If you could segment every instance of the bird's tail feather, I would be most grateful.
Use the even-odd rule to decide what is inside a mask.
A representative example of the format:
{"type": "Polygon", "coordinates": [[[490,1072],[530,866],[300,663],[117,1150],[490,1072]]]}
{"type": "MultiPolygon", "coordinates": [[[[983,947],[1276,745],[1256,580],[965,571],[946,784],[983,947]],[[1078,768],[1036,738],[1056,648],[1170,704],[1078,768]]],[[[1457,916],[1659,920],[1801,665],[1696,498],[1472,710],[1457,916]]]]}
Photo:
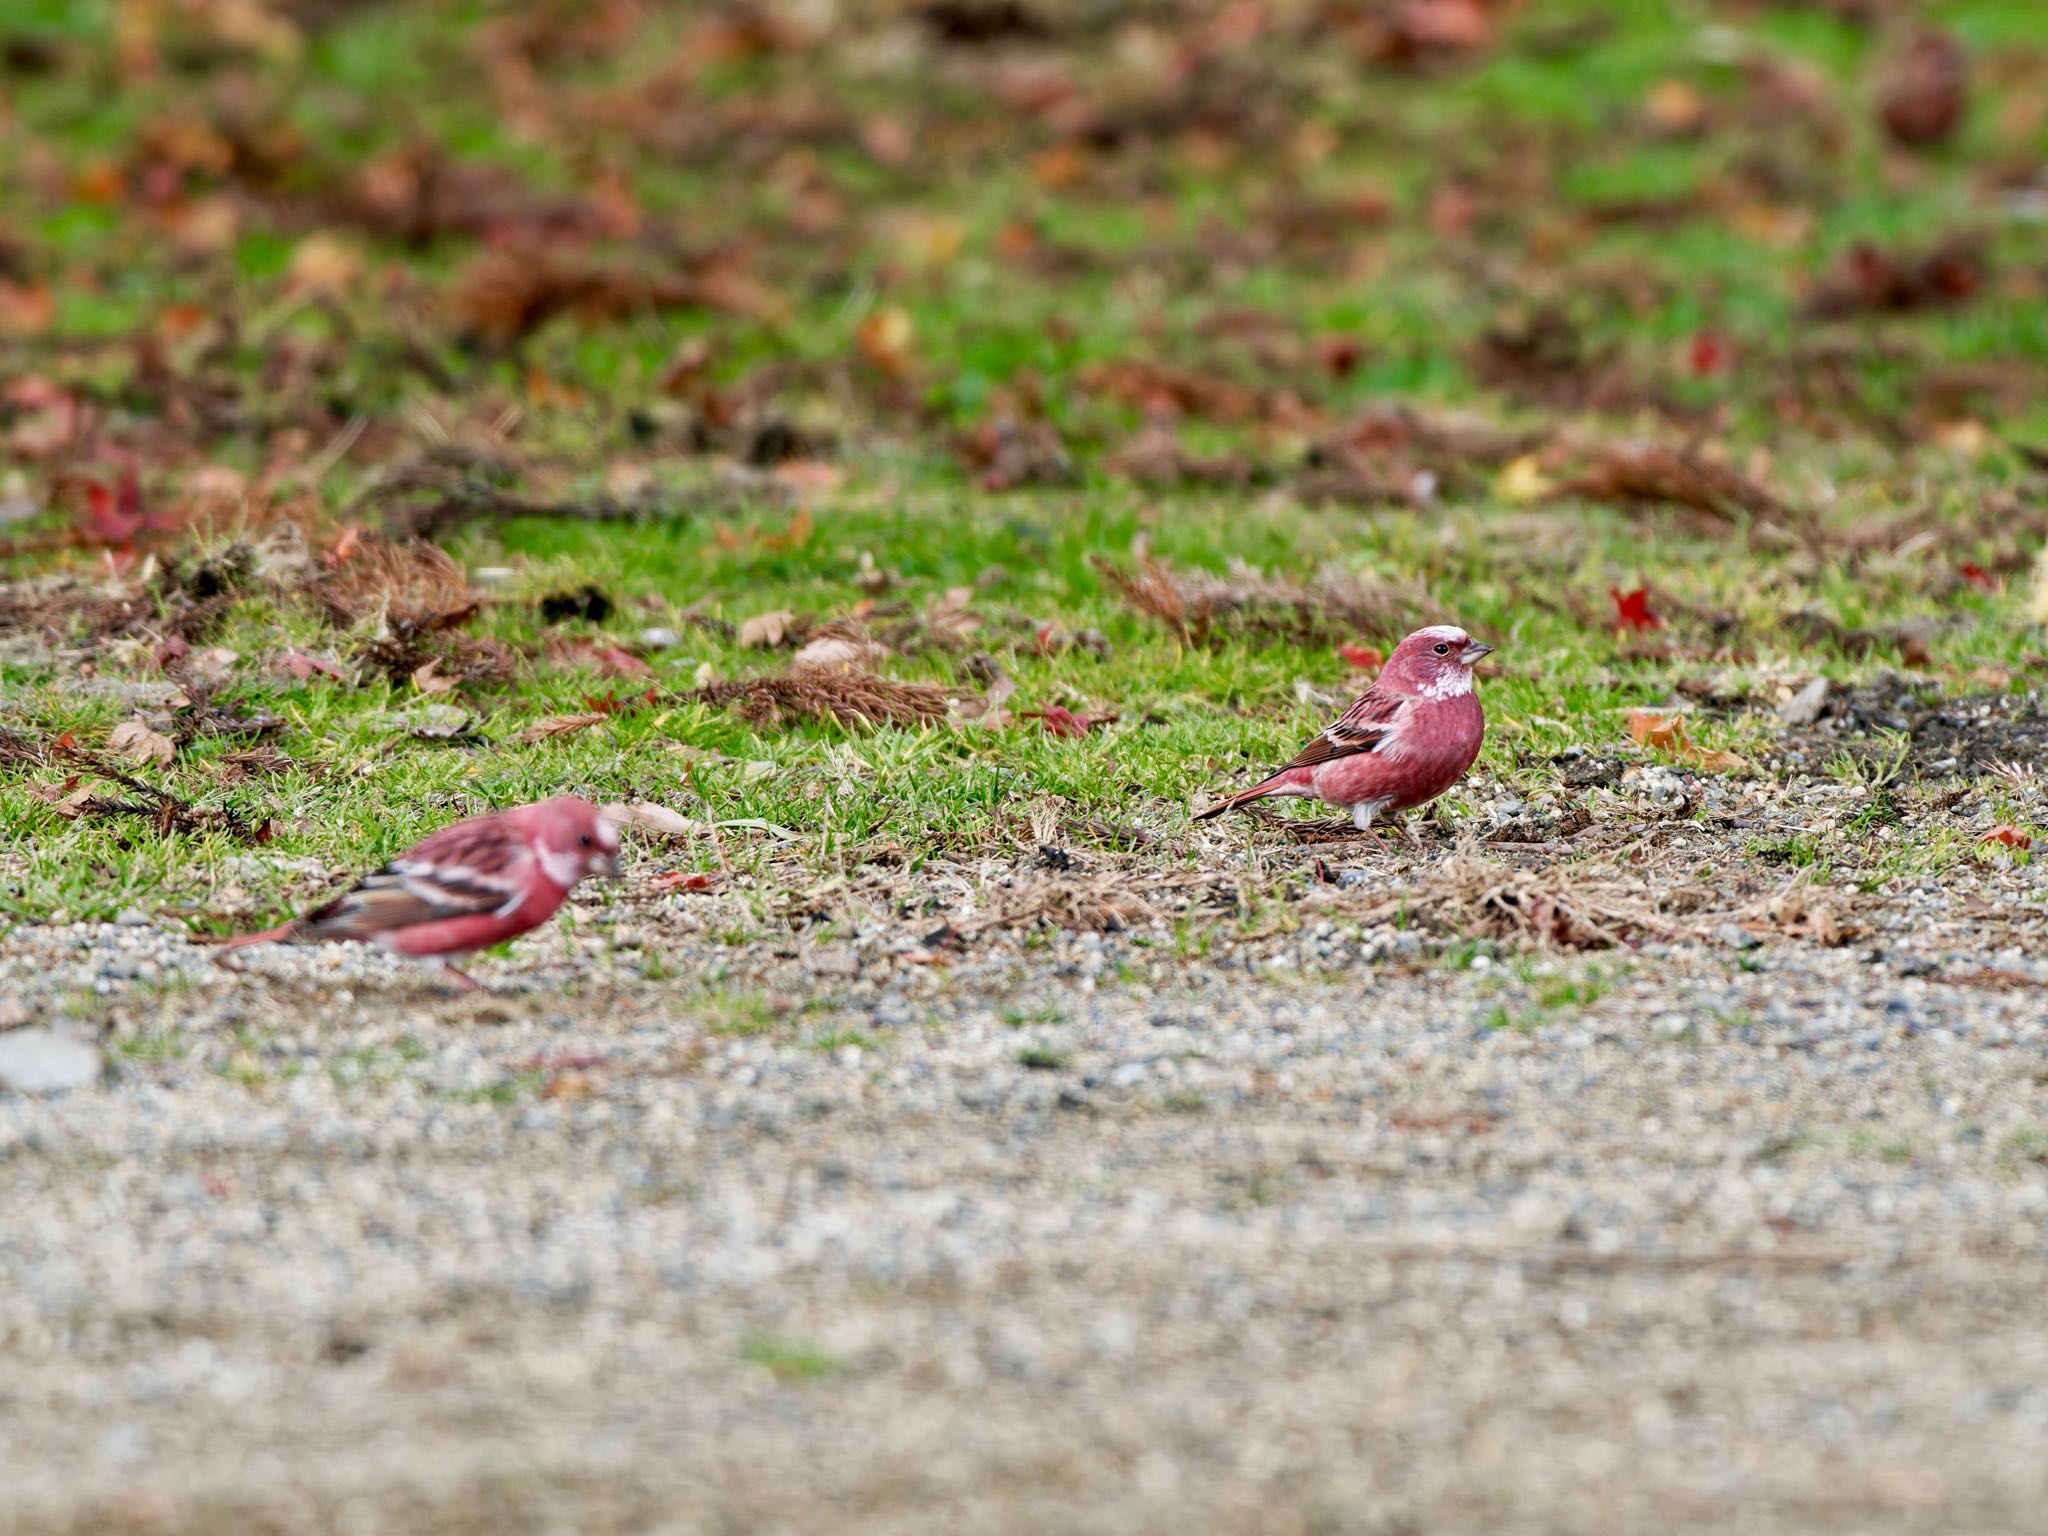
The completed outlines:
{"type": "Polygon", "coordinates": [[[1193,820],[1210,819],[1243,805],[1267,798],[1289,786],[1297,771],[1293,769],[1284,769],[1248,788],[1229,796],[1194,816],[1193,820]]]}
{"type": "Polygon", "coordinates": [[[218,946],[218,952],[226,952],[268,942],[287,942],[297,934],[300,926],[299,921],[295,919],[271,929],[235,937],[225,941],[218,946]]]}

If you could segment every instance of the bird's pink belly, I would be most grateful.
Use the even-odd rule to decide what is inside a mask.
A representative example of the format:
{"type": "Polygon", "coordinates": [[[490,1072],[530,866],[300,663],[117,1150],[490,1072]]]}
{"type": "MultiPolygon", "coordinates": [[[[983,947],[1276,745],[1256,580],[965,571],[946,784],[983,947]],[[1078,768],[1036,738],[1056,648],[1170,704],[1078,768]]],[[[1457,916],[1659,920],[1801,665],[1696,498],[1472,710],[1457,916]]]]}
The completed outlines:
{"type": "Polygon", "coordinates": [[[1477,742],[1468,748],[1460,742],[1396,753],[1370,753],[1339,759],[1318,768],[1312,784],[1317,795],[1326,802],[1344,807],[1378,801],[1389,811],[1403,811],[1428,802],[1455,785],[1476,758],[1477,742]]]}
{"type": "Polygon", "coordinates": [[[472,914],[393,929],[377,935],[374,942],[395,953],[422,958],[460,954],[487,947],[521,935],[548,920],[562,904],[567,892],[548,886],[508,914],[490,913],[472,914]]]}

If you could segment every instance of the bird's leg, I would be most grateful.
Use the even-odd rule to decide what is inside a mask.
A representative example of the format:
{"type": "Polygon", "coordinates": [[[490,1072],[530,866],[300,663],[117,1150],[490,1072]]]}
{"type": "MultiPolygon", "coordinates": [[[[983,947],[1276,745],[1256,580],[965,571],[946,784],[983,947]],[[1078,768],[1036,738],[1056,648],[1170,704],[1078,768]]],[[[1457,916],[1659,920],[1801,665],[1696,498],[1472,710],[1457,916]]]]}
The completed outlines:
{"type": "Polygon", "coordinates": [[[1380,808],[1376,802],[1366,801],[1351,806],[1351,819],[1357,831],[1380,847],[1385,848],[1385,839],[1372,825],[1380,808]]]}
{"type": "Polygon", "coordinates": [[[1422,846],[1420,838],[1410,823],[1404,818],[1397,818],[1394,824],[1409,849],[1419,851],[1422,846]]]}
{"type": "Polygon", "coordinates": [[[441,962],[441,968],[444,973],[458,982],[465,988],[472,991],[482,992],[487,990],[483,985],[451,962],[444,958],[441,962]]]}

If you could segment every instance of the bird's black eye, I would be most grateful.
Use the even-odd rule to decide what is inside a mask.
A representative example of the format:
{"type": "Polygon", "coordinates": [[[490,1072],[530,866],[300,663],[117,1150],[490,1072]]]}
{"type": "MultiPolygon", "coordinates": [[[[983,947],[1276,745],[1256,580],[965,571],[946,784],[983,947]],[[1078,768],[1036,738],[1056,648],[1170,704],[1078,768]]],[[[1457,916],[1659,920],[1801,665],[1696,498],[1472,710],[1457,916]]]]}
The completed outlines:
{"type": "Polygon", "coordinates": [[[586,847],[590,846],[592,842],[591,837],[586,834],[581,836],[581,844],[586,847]]]}
{"type": "Polygon", "coordinates": [[[1449,648],[1448,643],[1439,642],[1434,647],[1435,653],[1439,655],[1447,655],[1449,648]]]}

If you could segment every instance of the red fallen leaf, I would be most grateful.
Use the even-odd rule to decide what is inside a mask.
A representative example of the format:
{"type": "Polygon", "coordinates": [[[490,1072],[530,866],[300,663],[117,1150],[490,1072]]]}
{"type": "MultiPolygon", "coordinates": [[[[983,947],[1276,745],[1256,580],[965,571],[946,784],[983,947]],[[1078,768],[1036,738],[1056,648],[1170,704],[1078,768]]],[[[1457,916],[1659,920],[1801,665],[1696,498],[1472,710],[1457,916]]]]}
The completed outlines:
{"type": "Polygon", "coordinates": [[[1715,377],[1727,372],[1733,360],[1733,349],[1720,333],[1710,330],[1703,330],[1692,337],[1688,347],[1688,366],[1691,373],[1700,378],[1715,377]]]}
{"type": "Polygon", "coordinates": [[[2010,849],[2027,850],[2031,848],[2032,841],[2031,834],[2011,823],[2004,823],[1993,828],[1978,839],[1979,845],[2001,845],[2010,849]]]}
{"type": "Polygon", "coordinates": [[[641,693],[621,700],[614,689],[603,695],[586,695],[583,700],[586,709],[601,715],[610,715],[629,711],[640,703],[653,704],[658,700],[658,690],[651,686],[641,693]]]}
{"type": "Polygon", "coordinates": [[[1100,715],[1077,715],[1061,706],[1052,705],[1041,711],[1020,712],[1017,718],[1038,719],[1047,733],[1064,738],[1078,738],[1086,736],[1092,728],[1112,722],[1119,718],[1116,713],[1100,715]]]}
{"type": "Polygon", "coordinates": [[[1041,624],[1035,633],[1034,646],[1041,656],[1052,656],[1066,649],[1071,642],[1070,638],[1056,621],[1048,620],[1041,624]]]}
{"type": "Polygon", "coordinates": [[[363,526],[358,524],[349,524],[341,530],[328,554],[328,563],[337,567],[347,562],[357,552],[365,533],[363,526]]]}
{"type": "Polygon", "coordinates": [[[698,871],[687,872],[675,871],[658,875],[654,882],[657,888],[669,891],[705,892],[713,889],[717,882],[717,877],[707,873],[698,871]]]}
{"type": "Polygon", "coordinates": [[[1974,563],[1962,563],[1958,569],[1959,573],[1966,582],[1979,590],[1989,594],[1995,594],[1998,590],[1998,584],[1995,577],[1983,567],[1974,563]]]}
{"type": "Polygon", "coordinates": [[[111,547],[125,552],[131,550],[135,540],[141,533],[167,531],[175,525],[168,516],[150,511],[145,505],[135,468],[131,465],[125,469],[117,486],[111,489],[97,482],[87,483],[88,509],[77,521],[77,531],[86,542],[111,547]]]}
{"type": "Polygon", "coordinates": [[[1384,664],[1385,654],[1378,648],[1347,644],[1337,647],[1337,654],[1352,668],[1360,670],[1376,669],[1384,664]]]}
{"type": "Polygon", "coordinates": [[[1365,353],[1364,345],[1357,338],[1343,335],[1326,335],[1317,339],[1312,347],[1319,367],[1335,379],[1348,379],[1355,373],[1365,353]]]}
{"type": "Polygon", "coordinates": [[[1632,630],[1640,632],[1663,629],[1663,620],[1648,609],[1649,589],[1640,587],[1628,593],[1621,592],[1618,588],[1610,587],[1610,597],[1616,608],[1616,633],[1632,630]]]}
{"type": "Polygon", "coordinates": [[[183,660],[189,653],[189,643],[181,636],[172,635],[159,642],[154,653],[156,663],[161,670],[173,662],[183,660]]]}
{"type": "Polygon", "coordinates": [[[132,469],[124,475],[117,490],[95,481],[86,486],[88,509],[77,521],[78,532],[89,542],[114,547],[129,546],[142,528],[146,515],[141,508],[139,488],[132,469]]]}
{"type": "Polygon", "coordinates": [[[306,681],[317,673],[345,681],[346,673],[337,663],[327,658],[310,655],[296,650],[288,650],[277,661],[295,680],[306,681]]]}

